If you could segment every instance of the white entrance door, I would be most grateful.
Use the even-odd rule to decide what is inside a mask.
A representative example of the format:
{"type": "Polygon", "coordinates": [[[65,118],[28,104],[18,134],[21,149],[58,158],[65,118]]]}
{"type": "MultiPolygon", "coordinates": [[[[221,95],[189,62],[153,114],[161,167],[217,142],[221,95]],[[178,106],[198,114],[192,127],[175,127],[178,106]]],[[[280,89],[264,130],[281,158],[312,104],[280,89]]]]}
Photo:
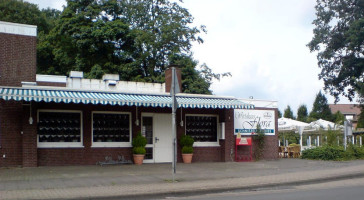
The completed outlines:
{"type": "Polygon", "coordinates": [[[149,151],[152,155],[148,156],[152,159],[146,160],[144,161],[146,162],[159,163],[172,162],[172,123],[171,114],[151,114],[143,114],[143,124],[142,130],[148,130],[150,131],[145,131],[148,142],[147,149],[149,148],[152,151],[149,151]],[[149,122],[145,124],[144,122],[149,122]]]}
{"type": "Polygon", "coordinates": [[[172,162],[172,122],[171,115],[169,114],[155,114],[154,117],[155,132],[154,149],[155,157],[154,161],[157,163],[170,162],[172,162]]]}

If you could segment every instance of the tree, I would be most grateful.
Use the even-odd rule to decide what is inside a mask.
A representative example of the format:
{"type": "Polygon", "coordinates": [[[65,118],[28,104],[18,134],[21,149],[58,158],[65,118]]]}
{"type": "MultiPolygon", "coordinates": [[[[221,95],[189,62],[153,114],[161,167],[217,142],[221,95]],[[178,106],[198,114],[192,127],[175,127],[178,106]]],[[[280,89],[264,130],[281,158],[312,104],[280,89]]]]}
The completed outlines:
{"type": "Polygon", "coordinates": [[[284,111],[284,117],[286,118],[295,119],[295,118],[292,111],[290,106],[288,104],[287,107],[284,111]]]}
{"type": "Polygon", "coordinates": [[[29,24],[37,26],[37,66],[38,64],[37,72],[40,73],[45,72],[39,69],[44,69],[48,70],[53,64],[53,58],[52,51],[53,47],[48,43],[47,37],[49,33],[54,27],[56,22],[59,17],[61,12],[55,9],[50,8],[39,10],[38,6],[34,4],[22,1],[16,0],[4,0],[0,2],[0,21],[6,21],[16,23],[29,24]]]}
{"type": "Polygon", "coordinates": [[[211,94],[211,91],[209,89],[210,85],[204,78],[200,76],[200,73],[196,70],[196,66],[199,65],[197,61],[193,59],[191,55],[187,55],[183,54],[184,55],[175,55],[171,56],[171,62],[179,66],[183,66],[182,71],[181,69],[182,81],[182,91],[186,93],[208,94],[211,94]]]}
{"type": "Polygon", "coordinates": [[[318,79],[323,79],[325,86],[323,87],[331,93],[335,98],[337,103],[340,94],[344,95],[351,101],[357,92],[363,91],[364,73],[364,11],[364,0],[317,0],[316,11],[317,18],[312,22],[315,26],[314,33],[314,37],[308,45],[312,53],[314,51],[318,52],[317,58],[318,60],[318,66],[322,69],[318,79]]]}
{"type": "Polygon", "coordinates": [[[320,93],[322,92],[320,90],[319,92],[316,96],[315,101],[314,101],[312,110],[309,115],[310,118],[315,120],[322,119],[330,121],[332,121],[332,114],[330,109],[328,103],[327,99],[324,94],[320,93]]]}
{"type": "Polygon", "coordinates": [[[198,66],[198,61],[193,59],[191,50],[192,42],[197,41],[202,43],[203,41],[199,35],[205,31],[204,25],[199,28],[192,26],[193,18],[186,8],[180,7],[179,2],[171,2],[167,0],[97,0],[67,0],[67,5],[62,12],[52,9],[44,9],[40,12],[36,5],[20,1],[7,0],[0,3],[0,8],[3,3],[5,8],[0,10],[0,16],[6,12],[9,19],[13,19],[12,15],[17,15],[21,10],[24,16],[16,18],[14,22],[30,24],[35,24],[31,20],[37,19],[36,16],[41,16],[40,20],[44,25],[43,31],[38,31],[37,60],[37,73],[45,74],[66,75],[72,70],[79,70],[84,72],[87,78],[99,78],[106,73],[116,73],[120,75],[120,79],[125,81],[156,82],[161,83],[165,81],[164,75],[165,67],[171,64],[178,64],[182,67],[183,87],[182,91],[188,93],[211,94],[210,87],[213,80],[232,75],[228,73],[216,74],[205,64],[198,66]],[[7,11],[8,4],[16,4],[13,8],[7,11]],[[21,21],[21,19],[28,19],[28,21],[21,21]],[[33,17],[27,18],[28,14],[33,17]]]}
{"type": "Polygon", "coordinates": [[[344,125],[345,117],[340,111],[337,111],[333,116],[333,122],[335,122],[337,124],[344,125]]]}
{"type": "Polygon", "coordinates": [[[282,116],[282,114],[280,110],[278,108],[278,118],[281,118],[282,116]]]}
{"type": "Polygon", "coordinates": [[[30,3],[17,0],[3,0],[1,1],[0,2],[0,20],[9,22],[26,24],[35,25],[37,26],[38,32],[44,32],[48,33],[50,29],[49,25],[45,16],[39,9],[37,5],[30,3]]]}
{"type": "Polygon", "coordinates": [[[196,41],[202,43],[203,41],[199,34],[206,31],[204,25],[199,28],[192,26],[193,18],[187,9],[183,8],[176,2],[171,2],[167,0],[125,0],[123,1],[118,1],[120,4],[122,18],[130,25],[134,32],[136,37],[135,44],[136,50],[135,61],[138,65],[142,73],[140,74],[149,82],[160,82],[164,81],[163,72],[170,62],[170,57],[176,54],[189,54],[192,46],[192,42],[196,41]]]}
{"type": "Polygon", "coordinates": [[[300,105],[297,111],[297,119],[298,121],[307,122],[308,113],[306,105],[302,104],[304,105],[300,105]]]}
{"type": "Polygon", "coordinates": [[[358,117],[357,128],[364,128],[364,105],[361,105],[361,112],[358,117]]]}
{"type": "Polygon", "coordinates": [[[127,23],[120,19],[119,15],[114,15],[115,10],[111,8],[117,7],[117,1],[97,1],[89,0],[85,1],[79,0],[69,0],[58,21],[55,27],[48,36],[47,40],[52,48],[52,54],[54,58],[53,66],[40,66],[38,71],[54,74],[66,74],[72,70],[84,71],[87,78],[99,78],[105,73],[120,73],[122,78],[129,77],[135,77],[138,73],[133,68],[133,60],[132,55],[135,49],[133,47],[135,38],[127,23]]]}

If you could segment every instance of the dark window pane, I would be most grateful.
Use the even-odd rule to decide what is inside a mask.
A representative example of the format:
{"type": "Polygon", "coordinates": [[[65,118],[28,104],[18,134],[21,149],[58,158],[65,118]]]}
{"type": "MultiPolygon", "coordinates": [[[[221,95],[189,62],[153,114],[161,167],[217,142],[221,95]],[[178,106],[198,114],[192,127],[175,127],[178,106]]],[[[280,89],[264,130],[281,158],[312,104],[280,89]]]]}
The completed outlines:
{"type": "Polygon", "coordinates": [[[186,134],[191,136],[195,141],[196,142],[216,142],[217,140],[217,117],[213,116],[186,116],[186,134]]]}
{"type": "Polygon", "coordinates": [[[153,144],[153,117],[143,117],[143,121],[142,134],[146,137],[147,141],[147,144],[153,144]]]}
{"type": "Polygon", "coordinates": [[[81,128],[81,113],[61,112],[39,112],[39,117],[38,124],[37,133],[39,137],[39,142],[80,142],[81,128]]]}
{"type": "Polygon", "coordinates": [[[146,150],[145,159],[153,159],[153,148],[148,148],[147,146],[146,150]]]}
{"type": "Polygon", "coordinates": [[[130,142],[130,119],[129,114],[115,114],[107,113],[109,114],[101,113],[94,113],[93,116],[93,123],[92,121],[93,129],[93,142],[130,142]]]}

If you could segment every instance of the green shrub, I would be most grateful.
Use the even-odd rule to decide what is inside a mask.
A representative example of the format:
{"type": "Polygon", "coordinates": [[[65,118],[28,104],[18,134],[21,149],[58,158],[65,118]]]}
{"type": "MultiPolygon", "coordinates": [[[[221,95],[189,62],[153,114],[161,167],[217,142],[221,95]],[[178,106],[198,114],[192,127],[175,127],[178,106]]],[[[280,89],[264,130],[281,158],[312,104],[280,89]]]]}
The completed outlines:
{"type": "Polygon", "coordinates": [[[133,147],[133,154],[139,154],[143,155],[146,154],[146,150],[145,147],[133,147]]]}
{"type": "Polygon", "coordinates": [[[194,140],[191,136],[187,135],[183,135],[180,139],[180,144],[183,148],[185,146],[192,147],[194,143],[194,140]]]}
{"type": "Polygon", "coordinates": [[[191,146],[183,146],[182,149],[182,154],[192,154],[193,152],[193,147],[191,146]]]}
{"type": "Polygon", "coordinates": [[[187,135],[183,135],[180,139],[180,144],[182,147],[182,154],[192,154],[193,152],[193,148],[194,140],[191,136],[187,135]]]}
{"type": "Polygon", "coordinates": [[[347,160],[360,159],[364,159],[364,146],[360,147],[349,143],[346,150],[345,150],[343,146],[331,146],[327,145],[310,149],[305,149],[307,150],[302,151],[302,159],[306,159],[325,160],[347,160]]]}
{"type": "Polygon", "coordinates": [[[310,149],[305,149],[307,150],[302,151],[302,159],[306,159],[325,160],[342,160],[349,155],[346,155],[344,148],[340,146],[329,146],[325,145],[325,146],[318,147],[310,149]]]}
{"type": "Polygon", "coordinates": [[[145,137],[140,134],[142,133],[138,133],[138,134],[135,138],[134,137],[132,142],[133,150],[133,154],[146,154],[146,150],[145,147],[147,143],[147,141],[145,137]]]}
{"type": "Polygon", "coordinates": [[[147,143],[147,141],[145,137],[140,134],[142,133],[138,133],[138,135],[133,139],[132,144],[133,147],[145,147],[147,143]]]}
{"type": "Polygon", "coordinates": [[[337,146],[337,137],[339,136],[339,132],[336,130],[332,130],[330,129],[326,132],[325,132],[324,136],[328,137],[327,138],[327,145],[332,146],[337,146]]]}
{"type": "Polygon", "coordinates": [[[347,154],[347,156],[352,159],[364,159],[364,146],[360,147],[352,144],[350,142],[347,147],[348,156],[347,154]]]}

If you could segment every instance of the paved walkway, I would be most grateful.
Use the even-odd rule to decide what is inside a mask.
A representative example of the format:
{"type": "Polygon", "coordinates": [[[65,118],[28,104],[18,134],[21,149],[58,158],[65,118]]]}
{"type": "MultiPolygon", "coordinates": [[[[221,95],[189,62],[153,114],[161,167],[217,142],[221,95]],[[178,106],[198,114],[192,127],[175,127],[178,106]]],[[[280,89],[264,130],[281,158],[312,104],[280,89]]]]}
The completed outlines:
{"type": "Polygon", "coordinates": [[[264,161],[245,163],[230,162],[226,163],[209,163],[177,164],[176,182],[172,184],[171,164],[144,164],[140,166],[131,165],[99,166],[44,167],[32,168],[0,168],[0,199],[81,199],[115,197],[124,197],[129,198],[136,195],[169,194],[220,191],[232,189],[252,189],[282,185],[300,184],[310,182],[316,182],[341,178],[351,178],[364,176],[364,160],[341,162],[315,161],[296,159],[282,159],[274,161],[264,161]]]}

